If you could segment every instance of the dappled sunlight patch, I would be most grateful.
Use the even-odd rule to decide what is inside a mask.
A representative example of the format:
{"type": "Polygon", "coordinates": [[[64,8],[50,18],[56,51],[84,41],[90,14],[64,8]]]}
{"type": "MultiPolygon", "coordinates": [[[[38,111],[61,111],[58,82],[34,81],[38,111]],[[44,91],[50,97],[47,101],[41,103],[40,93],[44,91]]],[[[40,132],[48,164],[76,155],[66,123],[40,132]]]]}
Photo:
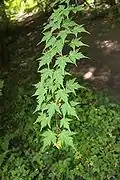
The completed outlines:
{"type": "Polygon", "coordinates": [[[94,67],[95,68],[92,67],[90,68],[89,68],[87,72],[84,74],[83,73],[83,78],[84,80],[99,81],[99,80],[105,82],[109,81],[110,76],[111,74],[111,70],[104,68],[98,69],[94,67]]]}
{"type": "Polygon", "coordinates": [[[102,49],[104,52],[104,53],[108,54],[113,52],[116,51],[120,51],[120,43],[119,45],[118,41],[107,40],[101,41],[100,40],[96,41],[96,43],[97,47],[102,49]]]}
{"type": "Polygon", "coordinates": [[[85,79],[85,80],[94,78],[94,73],[96,69],[97,68],[92,67],[90,68],[89,68],[88,72],[87,72],[83,75],[83,79],[85,79]]]}

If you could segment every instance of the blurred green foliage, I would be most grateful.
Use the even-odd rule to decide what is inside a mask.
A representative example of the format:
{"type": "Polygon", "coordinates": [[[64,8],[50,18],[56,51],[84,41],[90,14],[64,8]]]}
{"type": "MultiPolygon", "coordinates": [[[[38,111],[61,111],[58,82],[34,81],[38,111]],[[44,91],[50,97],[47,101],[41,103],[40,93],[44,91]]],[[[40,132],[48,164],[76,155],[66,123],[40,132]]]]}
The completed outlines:
{"type": "Polygon", "coordinates": [[[34,180],[32,179],[41,180],[50,180],[48,179],[57,180],[75,180],[81,177],[86,180],[104,180],[102,179],[110,180],[110,177],[114,176],[118,180],[120,176],[119,172],[120,152],[120,136],[119,132],[120,124],[119,125],[120,117],[120,106],[110,100],[106,95],[102,94],[101,95],[90,90],[82,90],[77,93],[78,98],[74,100],[80,101],[80,105],[77,106],[77,111],[80,121],[74,121],[72,128],[77,132],[75,140],[75,143],[78,151],[75,154],[71,148],[66,148],[61,151],[51,147],[45,151],[42,150],[42,146],[40,130],[38,125],[33,126],[33,122],[35,121],[36,117],[32,114],[34,107],[34,100],[30,97],[33,90],[20,88],[15,99],[13,104],[10,105],[10,109],[7,113],[7,117],[11,120],[4,121],[4,127],[10,127],[3,134],[0,139],[0,164],[1,168],[0,173],[0,177],[4,180],[27,180],[25,179],[34,180]]]}

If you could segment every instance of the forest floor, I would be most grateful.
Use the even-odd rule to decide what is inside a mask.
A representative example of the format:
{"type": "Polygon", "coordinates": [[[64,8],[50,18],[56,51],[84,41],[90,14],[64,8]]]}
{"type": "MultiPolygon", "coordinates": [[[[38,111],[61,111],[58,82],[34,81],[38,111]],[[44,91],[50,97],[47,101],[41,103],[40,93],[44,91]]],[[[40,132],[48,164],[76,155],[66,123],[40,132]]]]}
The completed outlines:
{"type": "MultiPolygon", "coordinates": [[[[91,59],[87,59],[79,61],[77,67],[73,66],[70,66],[70,71],[79,77],[85,77],[86,81],[92,85],[92,87],[98,90],[107,90],[115,95],[119,96],[120,86],[120,24],[115,24],[113,19],[108,21],[108,18],[102,18],[89,22],[86,26],[85,24],[86,30],[90,31],[90,35],[87,34],[83,35],[83,42],[90,46],[83,49],[84,53],[91,59]],[[88,77],[89,73],[91,75],[88,77]]],[[[33,19],[33,16],[26,18],[19,29],[19,33],[15,41],[10,44],[10,53],[11,59],[9,69],[8,71],[4,72],[4,76],[7,81],[11,81],[14,85],[18,87],[22,85],[36,83],[36,79],[37,73],[36,75],[38,65],[36,62],[36,58],[39,57],[44,46],[39,44],[42,36],[41,29],[41,25],[47,20],[47,16],[41,16],[36,15],[33,19]]]]}

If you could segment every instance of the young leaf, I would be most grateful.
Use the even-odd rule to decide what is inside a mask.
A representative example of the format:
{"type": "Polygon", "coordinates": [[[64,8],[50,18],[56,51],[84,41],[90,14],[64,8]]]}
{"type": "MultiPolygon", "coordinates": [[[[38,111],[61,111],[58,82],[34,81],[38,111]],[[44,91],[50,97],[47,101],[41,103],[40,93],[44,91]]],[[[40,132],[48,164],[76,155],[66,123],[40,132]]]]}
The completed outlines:
{"type": "Polygon", "coordinates": [[[76,81],[75,83],[75,79],[71,79],[71,80],[66,81],[66,88],[67,92],[73,92],[75,95],[75,90],[76,90],[81,87],[80,86],[76,81]]]}
{"type": "Polygon", "coordinates": [[[70,119],[68,118],[62,118],[60,121],[60,128],[63,127],[66,129],[70,130],[69,126],[69,122],[73,120],[70,119]]]}
{"type": "Polygon", "coordinates": [[[79,60],[83,58],[86,58],[86,56],[84,56],[81,52],[75,51],[70,51],[69,58],[71,62],[71,63],[76,64],[76,60],[79,60]]]}
{"type": "Polygon", "coordinates": [[[48,130],[44,132],[42,136],[44,137],[43,142],[44,142],[43,149],[47,146],[50,146],[53,142],[54,146],[56,142],[56,134],[52,131],[48,129],[48,130]]]}
{"type": "Polygon", "coordinates": [[[62,145],[71,146],[74,150],[75,148],[73,142],[73,138],[71,136],[75,134],[75,133],[72,132],[67,130],[63,130],[59,135],[58,139],[58,143],[62,145]]]}
{"type": "Polygon", "coordinates": [[[46,32],[45,32],[43,37],[41,41],[41,42],[46,41],[46,44],[48,42],[52,35],[52,32],[50,31],[46,32]]]}
{"type": "Polygon", "coordinates": [[[60,111],[58,105],[55,103],[50,103],[50,105],[49,103],[47,107],[48,111],[49,119],[51,119],[55,113],[56,112],[60,113],[60,111]]]}
{"type": "Polygon", "coordinates": [[[73,116],[74,116],[78,119],[79,119],[77,115],[74,107],[70,106],[70,104],[66,103],[65,103],[61,106],[61,110],[63,114],[64,119],[66,115],[67,114],[73,116]]]}
{"type": "Polygon", "coordinates": [[[58,40],[53,44],[53,48],[56,48],[58,53],[62,54],[63,47],[64,47],[63,41],[64,40],[60,39],[58,40]]]}
{"type": "Polygon", "coordinates": [[[65,30],[61,30],[63,31],[60,31],[57,37],[57,38],[60,37],[62,39],[63,43],[64,43],[67,36],[69,32],[65,30]]]}
{"type": "Polygon", "coordinates": [[[41,124],[41,130],[46,126],[48,125],[50,129],[50,118],[48,118],[45,114],[41,113],[38,117],[36,121],[34,122],[36,123],[40,122],[41,124]]]}
{"type": "Polygon", "coordinates": [[[89,33],[84,29],[83,25],[76,25],[73,29],[72,31],[74,35],[75,33],[76,38],[78,34],[79,33],[84,33],[82,32],[89,33]]]}
{"type": "Polygon", "coordinates": [[[68,95],[66,91],[66,90],[61,89],[57,91],[56,94],[56,101],[58,101],[60,99],[67,103],[68,103],[68,95]]]}
{"type": "Polygon", "coordinates": [[[41,82],[45,81],[48,77],[51,77],[52,78],[53,73],[53,69],[47,68],[45,68],[41,70],[41,82]]]}
{"type": "Polygon", "coordinates": [[[60,68],[64,74],[65,67],[67,63],[67,59],[69,59],[65,56],[61,56],[57,58],[55,65],[55,66],[59,65],[57,66],[60,67],[60,68]]]}
{"type": "Polygon", "coordinates": [[[63,88],[63,81],[64,75],[60,68],[58,69],[55,71],[54,70],[53,78],[55,81],[55,83],[59,88],[60,84],[63,88]]]}
{"type": "Polygon", "coordinates": [[[53,46],[56,41],[56,39],[53,35],[48,41],[45,46],[45,49],[51,46],[53,46]]]}
{"type": "Polygon", "coordinates": [[[74,51],[76,47],[87,46],[89,46],[85,44],[79,39],[81,38],[76,38],[72,40],[70,44],[70,47],[74,48],[73,49],[74,51]]]}
{"type": "Polygon", "coordinates": [[[68,27],[72,27],[72,28],[77,25],[75,22],[69,19],[65,19],[63,22],[62,27],[68,29],[70,28],[68,27]]]}

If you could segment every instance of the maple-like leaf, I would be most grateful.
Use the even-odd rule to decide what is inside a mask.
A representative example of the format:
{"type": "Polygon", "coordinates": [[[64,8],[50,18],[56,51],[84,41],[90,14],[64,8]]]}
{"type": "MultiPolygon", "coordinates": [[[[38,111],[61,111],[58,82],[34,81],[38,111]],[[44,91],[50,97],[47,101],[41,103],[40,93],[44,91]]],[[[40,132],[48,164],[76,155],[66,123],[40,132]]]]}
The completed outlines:
{"type": "Polygon", "coordinates": [[[75,51],[70,51],[69,58],[71,62],[71,63],[76,64],[76,60],[79,60],[83,58],[86,58],[86,56],[84,56],[80,51],[79,53],[76,49],[75,51]]]}
{"type": "Polygon", "coordinates": [[[77,79],[72,79],[67,81],[66,82],[66,88],[67,92],[73,92],[75,95],[75,90],[79,89],[80,87],[80,85],[76,82],[74,81],[77,79]]]}
{"type": "Polygon", "coordinates": [[[56,40],[55,36],[52,36],[48,41],[45,46],[45,49],[51,46],[53,46],[56,41],[56,40]]]}
{"type": "Polygon", "coordinates": [[[58,53],[60,53],[61,55],[64,45],[63,41],[64,40],[60,39],[58,40],[53,44],[53,48],[56,48],[58,53]]]}
{"type": "Polygon", "coordinates": [[[74,51],[76,47],[87,46],[89,45],[84,44],[80,39],[82,38],[76,38],[72,39],[72,40],[70,44],[70,47],[74,48],[73,49],[74,51]]]}
{"type": "Polygon", "coordinates": [[[56,94],[56,101],[58,101],[60,99],[67,103],[68,101],[68,95],[66,90],[62,89],[61,89],[57,91],[56,94]]]}
{"type": "MultiPolygon", "coordinates": [[[[52,35],[52,32],[50,31],[46,32],[45,32],[43,37],[41,41],[41,42],[46,41],[46,43],[49,41],[52,35]]],[[[48,26],[48,28],[49,28],[48,24],[46,27],[48,26]]]]}
{"type": "Polygon", "coordinates": [[[64,74],[65,67],[67,63],[67,59],[69,59],[65,56],[61,56],[57,58],[55,65],[55,66],[59,65],[57,66],[60,67],[60,68],[64,74]]]}
{"type": "Polygon", "coordinates": [[[55,79],[55,84],[59,85],[58,86],[58,88],[60,84],[63,88],[63,81],[64,75],[61,69],[60,68],[56,70],[55,69],[53,76],[54,81],[55,79]]]}
{"type": "Polygon", "coordinates": [[[50,128],[50,118],[46,116],[46,114],[41,113],[38,117],[36,121],[35,122],[35,123],[39,123],[37,122],[41,123],[41,130],[46,126],[48,125],[50,128]]]}
{"type": "Polygon", "coordinates": [[[75,134],[77,133],[75,133],[67,130],[63,130],[59,135],[58,139],[58,143],[62,145],[70,146],[75,149],[75,147],[73,143],[73,138],[71,136],[75,134]]]}
{"type": "Polygon", "coordinates": [[[74,107],[72,107],[69,103],[65,103],[61,106],[61,110],[63,114],[64,119],[66,115],[67,114],[73,116],[74,116],[78,119],[79,119],[77,115],[74,107]]]}
{"type": "Polygon", "coordinates": [[[48,112],[49,118],[50,120],[52,118],[55,113],[56,112],[60,113],[60,111],[58,105],[55,103],[51,103],[47,105],[48,112]]]}
{"type": "Polygon", "coordinates": [[[44,145],[43,146],[43,150],[46,146],[50,146],[53,142],[54,146],[56,143],[56,138],[57,140],[56,135],[53,131],[52,132],[49,128],[48,130],[44,132],[42,136],[44,137],[43,141],[44,145]]]}
{"type": "Polygon", "coordinates": [[[72,29],[73,35],[74,33],[77,38],[78,33],[84,33],[82,32],[88,33],[83,26],[84,25],[77,25],[72,29]]]}
{"type": "Polygon", "coordinates": [[[53,78],[52,77],[53,73],[53,69],[47,68],[45,68],[41,70],[41,81],[44,81],[49,77],[53,78]]]}
{"type": "Polygon", "coordinates": [[[62,127],[67,129],[70,130],[69,126],[69,122],[73,120],[70,119],[68,118],[62,118],[60,121],[60,129],[62,127]]]}

